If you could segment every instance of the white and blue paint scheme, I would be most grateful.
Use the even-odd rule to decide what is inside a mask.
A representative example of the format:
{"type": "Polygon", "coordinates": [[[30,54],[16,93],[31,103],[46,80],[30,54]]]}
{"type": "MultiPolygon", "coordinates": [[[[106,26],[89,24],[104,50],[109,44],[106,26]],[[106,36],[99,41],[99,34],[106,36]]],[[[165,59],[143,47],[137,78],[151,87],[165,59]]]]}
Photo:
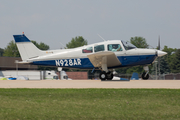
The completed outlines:
{"type": "Polygon", "coordinates": [[[70,49],[49,50],[45,51],[40,50],[23,34],[21,35],[14,35],[14,38],[20,53],[22,60],[22,61],[18,63],[27,63],[37,65],[54,66],[66,68],[92,69],[101,69],[102,71],[99,76],[101,80],[106,80],[106,79],[110,80],[114,77],[111,71],[114,68],[119,68],[124,67],[141,65],[144,66],[144,70],[147,72],[142,75],[143,80],[144,79],[148,79],[149,76],[148,73],[149,70],[147,65],[152,64],[158,56],[159,57],[160,57],[168,53],[159,50],[153,49],[147,49],[137,48],[133,45],[128,42],[127,42],[120,40],[110,40],[93,44],[88,45],[76,48],[70,49]]]}

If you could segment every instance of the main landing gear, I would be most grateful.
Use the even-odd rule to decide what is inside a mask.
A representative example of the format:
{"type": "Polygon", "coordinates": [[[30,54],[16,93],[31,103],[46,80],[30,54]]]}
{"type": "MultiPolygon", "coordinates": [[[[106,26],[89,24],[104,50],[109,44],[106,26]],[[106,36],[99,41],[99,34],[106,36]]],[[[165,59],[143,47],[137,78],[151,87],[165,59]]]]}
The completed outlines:
{"type": "Polygon", "coordinates": [[[109,71],[107,72],[103,71],[99,74],[99,77],[102,81],[107,80],[112,80],[113,76],[113,73],[109,71]]]}
{"type": "Polygon", "coordinates": [[[102,63],[100,68],[102,71],[99,75],[99,77],[102,81],[107,80],[112,80],[113,77],[113,73],[112,72],[108,70],[107,65],[107,57],[106,56],[102,58],[102,63]]]}
{"type": "Polygon", "coordinates": [[[148,66],[144,66],[143,68],[145,71],[144,73],[143,71],[142,78],[144,80],[150,79],[149,78],[149,73],[148,75],[149,71],[149,67],[148,66]]]}

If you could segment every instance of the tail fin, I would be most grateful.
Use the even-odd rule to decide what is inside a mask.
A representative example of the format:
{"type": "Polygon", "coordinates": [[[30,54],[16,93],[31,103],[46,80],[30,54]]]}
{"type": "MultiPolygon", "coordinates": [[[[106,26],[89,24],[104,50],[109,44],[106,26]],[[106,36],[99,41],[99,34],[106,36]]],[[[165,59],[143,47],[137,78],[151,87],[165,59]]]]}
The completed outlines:
{"type": "Polygon", "coordinates": [[[39,56],[42,55],[43,55],[43,51],[39,50],[24,34],[22,35],[13,35],[14,38],[16,43],[21,56],[22,60],[25,61],[28,59],[34,58],[39,56]]]}

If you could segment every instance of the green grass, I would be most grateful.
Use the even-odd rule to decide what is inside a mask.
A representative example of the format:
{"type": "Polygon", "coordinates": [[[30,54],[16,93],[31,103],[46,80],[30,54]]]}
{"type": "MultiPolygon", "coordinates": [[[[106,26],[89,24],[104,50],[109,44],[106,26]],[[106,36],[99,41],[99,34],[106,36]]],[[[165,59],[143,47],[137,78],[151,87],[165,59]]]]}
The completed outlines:
{"type": "Polygon", "coordinates": [[[127,120],[125,119],[132,120],[134,119],[137,120],[141,119],[144,120],[149,119],[147,120],[167,119],[167,120],[171,119],[175,120],[180,118],[180,89],[0,89],[0,120],[13,119],[11,120],[37,119],[41,119],[46,120],[53,119],[55,120],[60,119],[64,120],[71,119],[83,120],[88,119],[107,120],[116,119],[127,120]]]}

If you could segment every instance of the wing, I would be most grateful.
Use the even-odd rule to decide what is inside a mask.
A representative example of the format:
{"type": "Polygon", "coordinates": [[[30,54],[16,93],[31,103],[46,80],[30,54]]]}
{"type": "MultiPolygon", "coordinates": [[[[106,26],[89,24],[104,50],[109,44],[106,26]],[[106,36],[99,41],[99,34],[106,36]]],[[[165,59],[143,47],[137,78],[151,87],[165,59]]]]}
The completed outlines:
{"type": "Polygon", "coordinates": [[[118,59],[116,55],[115,56],[114,52],[108,51],[104,51],[102,52],[98,52],[93,54],[87,55],[87,56],[91,62],[94,66],[95,67],[100,67],[103,65],[101,64],[106,64],[108,68],[109,67],[117,66],[121,65],[121,63],[118,59]]]}

